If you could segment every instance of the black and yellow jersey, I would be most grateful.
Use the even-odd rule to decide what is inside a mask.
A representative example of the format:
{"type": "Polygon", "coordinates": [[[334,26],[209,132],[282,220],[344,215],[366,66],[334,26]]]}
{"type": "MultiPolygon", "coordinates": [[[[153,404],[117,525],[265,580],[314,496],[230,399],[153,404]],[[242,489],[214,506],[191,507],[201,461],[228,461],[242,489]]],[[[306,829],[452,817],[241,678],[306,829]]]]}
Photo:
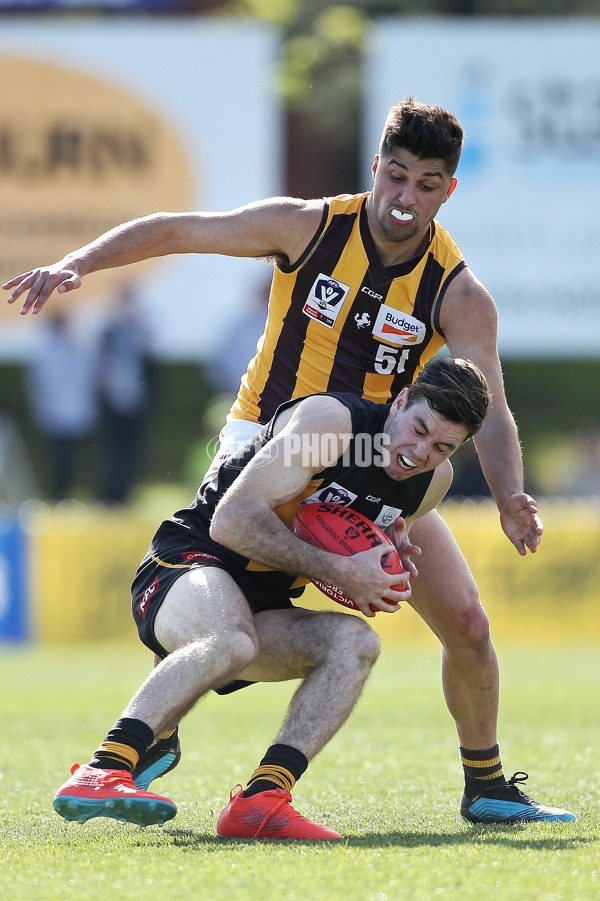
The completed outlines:
{"type": "Polygon", "coordinates": [[[446,343],[438,322],[443,296],[453,277],[466,266],[462,254],[447,232],[434,221],[429,245],[421,256],[407,262],[387,267],[383,266],[369,229],[366,208],[367,193],[356,195],[342,195],[325,200],[322,224],[299,260],[289,268],[279,267],[274,270],[266,329],[259,342],[257,354],[250,363],[231,411],[231,417],[266,423],[285,400],[327,391],[348,392],[383,404],[393,399],[405,385],[411,384],[427,362],[446,343]]]}
{"type": "MultiPolygon", "coordinates": [[[[401,480],[392,479],[386,473],[378,456],[378,443],[374,443],[372,457],[366,453],[365,440],[382,435],[391,405],[378,405],[353,395],[330,392],[350,410],[352,421],[352,438],[346,451],[336,462],[316,475],[298,497],[274,511],[291,528],[293,517],[300,507],[308,503],[334,503],[343,505],[375,522],[383,528],[392,524],[398,516],[409,517],[417,511],[431,483],[433,470],[401,480]]],[[[220,499],[251,460],[273,437],[274,417],[237,451],[229,456],[219,468],[206,476],[190,506],[176,512],[172,518],[163,522],[155,535],[146,559],[171,555],[174,549],[185,548],[184,563],[192,562],[196,551],[199,562],[208,558],[220,561],[234,576],[236,571],[270,574],[265,584],[274,590],[285,590],[301,586],[309,580],[273,571],[271,567],[252,561],[210,538],[209,530],[213,514],[220,499]]],[[[278,413],[295,403],[298,399],[282,405],[278,413]]]]}

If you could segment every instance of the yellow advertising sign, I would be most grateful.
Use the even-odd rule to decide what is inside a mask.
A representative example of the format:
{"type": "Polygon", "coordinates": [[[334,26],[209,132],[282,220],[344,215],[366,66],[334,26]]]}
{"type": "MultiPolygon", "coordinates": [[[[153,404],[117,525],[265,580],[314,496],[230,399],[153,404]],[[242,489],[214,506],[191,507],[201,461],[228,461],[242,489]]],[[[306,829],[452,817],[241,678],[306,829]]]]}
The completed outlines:
{"type": "MultiPolygon", "coordinates": [[[[121,85],[114,84],[73,68],[4,55],[0,57],[0,84],[12,86],[0,95],[0,282],[38,265],[48,264],[121,222],[159,210],[187,210],[197,189],[185,148],[170,124],[121,85]]],[[[113,292],[132,276],[127,267],[94,274],[78,293],[78,301],[113,292]]],[[[0,303],[0,315],[14,317],[14,309],[0,303]]]]}
{"type": "MultiPolygon", "coordinates": [[[[525,643],[598,642],[600,638],[600,617],[598,611],[600,509],[595,505],[544,503],[543,515],[546,531],[537,554],[520,558],[499,527],[497,511],[493,503],[444,503],[443,515],[458,540],[477,581],[484,606],[490,618],[493,638],[498,643],[525,643]]],[[[157,524],[123,511],[94,511],[80,519],[58,509],[34,516],[30,530],[31,623],[33,636],[44,641],[137,640],[130,609],[130,583],[157,524]]],[[[369,622],[385,641],[424,642],[436,648],[439,643],[410,606],[406,604],[395,614],[379,614],[369,622]]],[[[315,609],[343,610],[311,585],[297,604],[315,609]]]]}

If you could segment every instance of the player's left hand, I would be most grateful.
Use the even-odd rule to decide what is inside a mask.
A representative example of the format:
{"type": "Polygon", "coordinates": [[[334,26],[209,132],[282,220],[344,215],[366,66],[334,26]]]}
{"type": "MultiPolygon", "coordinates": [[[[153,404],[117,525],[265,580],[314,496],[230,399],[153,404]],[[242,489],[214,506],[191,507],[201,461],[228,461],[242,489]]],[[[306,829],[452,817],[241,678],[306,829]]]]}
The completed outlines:
{"type": "Polygon", "coordinates": [[[411,556],[419,556],[422,552],[420,547],[413,545],[410,541],[405,519],[402,517],[398,517],[393,524],[385,529],[386,533],[393,542],[398,552],[404,570],[410,574],[411,578],[418,576],[418,571],[415,565],[410,559],[411,556]]]}
{"type": "Polygon", "coordinates": [[[13,303],[27,291],[20,313],[24,315],[30,310],[35,314],[39,313],[54,290],[61,294],[81,287],[82,279],[77,265],[74,261],[66,262],[66,258],[53,265],[28,271],[6,282],[1,286],[5,290],[13,290],[6,302],[13,303]]]}
{"type": "Polygon", "coordinates": [[[525,556],[528,548],[533,553],[537,550],[543,531],[543,526],[537,514],[537,506],[533,498],[526,494],[516,494],[509,497],[500,511],[500,520],[503,530],[509,539],[513,543],[520,555],[525,556]]]}

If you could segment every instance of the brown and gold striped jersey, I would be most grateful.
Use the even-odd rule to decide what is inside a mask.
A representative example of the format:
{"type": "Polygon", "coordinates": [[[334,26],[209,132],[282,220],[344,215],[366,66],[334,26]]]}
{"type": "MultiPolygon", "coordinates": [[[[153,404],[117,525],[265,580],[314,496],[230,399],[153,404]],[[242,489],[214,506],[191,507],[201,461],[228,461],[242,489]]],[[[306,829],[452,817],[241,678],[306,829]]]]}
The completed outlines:
{"type": "Polygon", "coordinates": [[[291,266],[275,268],[266,327],[231,410],[232,418],[267,422],[280,404],[290,399],[324,391],[354,393],[381,404],[389,401],[414,380],[427,361],[446,343],[438,322],[443,296],[452,278],[465,267],[464,257],[446,230],[433,222],[430,242],[421,257],[389,267],[383,266],[369,229],[366,210],[367,193],[355,195],[342,195],[325,200],[322,225],[298,261],[291,266]]]}

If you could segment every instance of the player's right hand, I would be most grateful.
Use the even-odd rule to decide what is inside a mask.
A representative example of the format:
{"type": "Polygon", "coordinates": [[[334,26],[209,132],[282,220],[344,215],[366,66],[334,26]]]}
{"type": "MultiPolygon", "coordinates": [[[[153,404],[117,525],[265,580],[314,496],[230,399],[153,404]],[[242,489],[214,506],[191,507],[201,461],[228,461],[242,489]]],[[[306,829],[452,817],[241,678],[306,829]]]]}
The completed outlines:
{"type": "Polygon", "coordinates": [[[10,280],[3,284],[3,289],[12,291],[7,301],[12,304],[27,291],[20,313],[24,315],[31,310],[33,314],[39,313],[54,290],[63,293],[80,287],[82,280],[75,264],[71,263],[67,264],[61,260],[60,262],[47,267],[30,270],[10,280]]]}
{"type": "Polygon", "coordinates": [[[365,616],[371,617],[375,615],[376,611],[391,612],[398,609],[400,602],[408,600],[411,594],[409,579],[409,573],[391,575],[382,568],[381,559],[391,549],[385,545],[381,545],[351,556],[339,558],[343,574],[341,579],[337,577],[336,582],[349,597],[354,601],[365,616]],[[394,590],[401,586],[406,586],[401,590],[394,590]]]}

